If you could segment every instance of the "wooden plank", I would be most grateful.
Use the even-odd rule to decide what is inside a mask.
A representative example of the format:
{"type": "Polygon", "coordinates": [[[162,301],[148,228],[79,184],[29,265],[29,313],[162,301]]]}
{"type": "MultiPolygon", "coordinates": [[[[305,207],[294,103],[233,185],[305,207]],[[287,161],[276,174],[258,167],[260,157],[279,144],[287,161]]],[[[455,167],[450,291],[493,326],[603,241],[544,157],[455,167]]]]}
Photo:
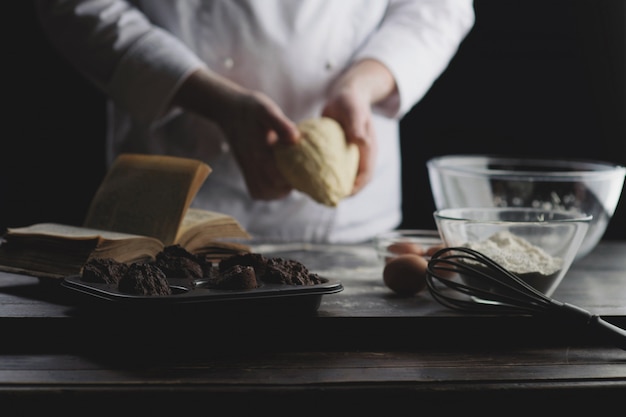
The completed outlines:
{"type": "Polygon", "coordinates": [[[561,348],[520,348],[485,350],[446,349],[409,351],[344,351],[270,352],[244,351],[172,356],[164,352],[143,354],[129,350],[125,356],[122,351],[116,355],[22,354],[0,355],[0,389],[22,385],[92,385],[103,384],[140,386],[177,384],[194,385],[242,385],[277,386],[286,385],[383,383],[454,384],[467,382],[493,384],[498,383],[527,384],[563,381],[586,383],[598,382],[626,384],[626,371],[625,352],[616,349],[593,347],[565,347],[561,348]]]}

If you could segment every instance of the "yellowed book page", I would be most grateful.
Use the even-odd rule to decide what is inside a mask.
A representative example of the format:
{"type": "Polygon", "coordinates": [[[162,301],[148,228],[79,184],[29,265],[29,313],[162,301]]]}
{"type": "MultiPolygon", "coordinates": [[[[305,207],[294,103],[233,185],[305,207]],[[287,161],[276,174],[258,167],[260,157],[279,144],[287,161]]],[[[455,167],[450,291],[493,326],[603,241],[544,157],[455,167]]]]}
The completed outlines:
{"type": "Polygon", "coordinates": [[[201,161],[193,159],[158,155],[124,154],[118,157],[107,173],[92,201],[83,226],[90,228],[156,237],[166,245],[174,242],[184,215],[199,189],[211,171],[210,167],[201,161]]]}
{"type": "Polygon", "coordinates": [[[250,239],[251,237],[235,218],[227,214],[195,208],[189,208],[182,222],[176,242],[190,251],[193,252],[206,245],[210,245],[212,241],[224,239],[250,239]]]}
{"type": "Polygon", "coordinates": [[[54,223],[40,223],[22,227],[6,229],[9,235],[40,235],[57,237],[66,239],[83,240],[90,240],[99,237],[110,240],[125,240],[131,238],[138,237],[135,235],[124,233],[103,230],[99,230],[77,226],[54,223]]]}
{"type": "Polygon", "coordinates": [[[103,240],[94,250],[89,258],[111,258],[119,262],[129,263],[132,262],[154,260],[157,254],[163,250],[163,244],[155,238],[147,237],[132,237],[122,240],[103,240]]]}

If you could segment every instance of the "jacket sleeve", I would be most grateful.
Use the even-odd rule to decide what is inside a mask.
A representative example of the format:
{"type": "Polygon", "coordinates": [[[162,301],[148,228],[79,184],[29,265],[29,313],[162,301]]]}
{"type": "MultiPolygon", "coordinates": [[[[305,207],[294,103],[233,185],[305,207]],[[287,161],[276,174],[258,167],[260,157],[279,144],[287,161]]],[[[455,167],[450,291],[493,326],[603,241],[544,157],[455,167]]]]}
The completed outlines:
{"type": "Polygon", "coordinates": [[[355,60],[366,58],[377,59],[388,67],[394,76],[398,87],[398,94],[378,105],[376,110],[387,116],[400,118],[414,106],[427,92],[438,77],[442,74],[457,51],[462,41],[474,24],[473,0],[398,0],[390,2],[385,16],[378,29],[354,57],[355,60]]]}
{"type": "Polygon", "coordinates": [[[36,10],[44,32],[52,44],[85,76],[91,80],[119,106],[125,108],[135,120],[143,124],[150,124],[165,114],[173,94],[187,75],[203,65],[197,56],[181,42],[162,29],[154,25],[138,10],[126,1],[116,0],[35,0],[36,10]]]}

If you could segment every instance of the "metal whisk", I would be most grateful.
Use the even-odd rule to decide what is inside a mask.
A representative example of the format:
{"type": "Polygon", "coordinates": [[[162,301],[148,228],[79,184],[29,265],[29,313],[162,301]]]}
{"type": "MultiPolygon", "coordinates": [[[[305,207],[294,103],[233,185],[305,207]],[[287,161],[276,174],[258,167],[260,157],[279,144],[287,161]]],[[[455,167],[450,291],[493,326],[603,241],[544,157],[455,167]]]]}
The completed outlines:
{"type": "Polygon", "coordinates": [[[536,315],[541,314],[559,316],[585,324],[607,336],[617,347],[626,350],[626,331],[579,307],[553,299],[528,284],[517,275],[511,272],[487,256],[475,250],[464,247],[450,247],[439,250],[429,260],[427,268],[427,285],[432,296],[443,305],[457,310],[481,313],[522,314],[536,315]]]}

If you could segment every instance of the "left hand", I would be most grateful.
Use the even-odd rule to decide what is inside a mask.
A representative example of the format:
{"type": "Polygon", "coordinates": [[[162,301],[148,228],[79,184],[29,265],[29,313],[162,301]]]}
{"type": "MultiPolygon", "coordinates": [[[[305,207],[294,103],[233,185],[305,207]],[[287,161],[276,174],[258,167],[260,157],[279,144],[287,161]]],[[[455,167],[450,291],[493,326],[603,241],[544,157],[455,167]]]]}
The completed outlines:
{"type": "Polygon", "coordinates": [[[323,110],[322,115],[336,120],[343,128],[347,142],[356,144],[359,149],[360,156],[357,174],[352,192],[354,194],[360,191],[371,179],[373,175],[377,153],[377,142],[372,123],[372,112],[368,97],[352,88],[342,88],[333,92],[323,110]]]}
{"type": "Polygon", "coordinates": [[[327,102],[322,111],[322,115],[336,120],[343,128],[348,142],[357,144],[360,152],[360,160],[352,194],[359,192],[373,177],[377,155],[377,140],[372,117],[372,105],[388,98],[397,91],[395,81],[390,71],[381,62],[371,59],[365,59],[355,63],[344,72],[331,88],[327,102]]]}

